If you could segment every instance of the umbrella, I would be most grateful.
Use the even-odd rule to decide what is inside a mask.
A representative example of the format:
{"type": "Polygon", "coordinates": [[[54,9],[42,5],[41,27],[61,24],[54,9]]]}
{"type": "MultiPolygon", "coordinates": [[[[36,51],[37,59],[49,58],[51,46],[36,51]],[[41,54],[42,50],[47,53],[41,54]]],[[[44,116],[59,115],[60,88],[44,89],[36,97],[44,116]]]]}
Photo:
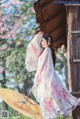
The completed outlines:
{"type": "Polygon", "coordinates": [[[2,88],[0,90],[0,96],[6,103],[17,111],[26,116],[31,118],[32,119],[42,119],[42,115],[41,114],[39,105],[34,101],[28,97],[23,95],[20,93],[16,91],[10,89],[2,88]]]}

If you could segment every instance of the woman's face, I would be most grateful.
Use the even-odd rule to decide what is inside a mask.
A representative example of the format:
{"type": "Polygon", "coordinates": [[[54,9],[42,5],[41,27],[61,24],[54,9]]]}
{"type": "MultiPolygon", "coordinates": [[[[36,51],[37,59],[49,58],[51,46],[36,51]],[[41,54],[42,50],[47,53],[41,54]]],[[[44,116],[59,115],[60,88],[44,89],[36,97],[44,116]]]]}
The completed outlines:
{"type": "Polygon", "coordinates": [[[43,38],[41,42],[41,46],[44,48],[48,47],[48,45],[47,41],[43,38]]]}

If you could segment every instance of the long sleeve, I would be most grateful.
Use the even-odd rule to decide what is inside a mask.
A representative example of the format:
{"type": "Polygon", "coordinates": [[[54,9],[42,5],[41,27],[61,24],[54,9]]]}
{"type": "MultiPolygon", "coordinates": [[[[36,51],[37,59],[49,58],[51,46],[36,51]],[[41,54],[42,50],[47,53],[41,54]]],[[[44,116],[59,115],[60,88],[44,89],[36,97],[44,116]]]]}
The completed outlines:
{"type": "Polygon", "coordinates": [[[35,95],[36,98],[37,96],[37,102],[39,100],[43,100],[45,96],[48,96],[49,97],[51,93],[51,83],[53,79],[54,75],[54,67],[52,57],[52,53],[50,49],[51,48],[46,48],[42,54],[39,58],[38,63],[38,69],[35,76],[34,83],[32,90],[34,95],[35,95]],[[42,94],[43,91],[43,96],[42,94]]]}
{"type": "Polygon", "coordinates": [[[38,34],[37,34],[28,45],[27,47],[26,60],[25,59],[26,68],[29,72],[37,70],[38,65],[37,62],[38,64],[38,59],[41,54],[43,51],[43,50],[40,46],[41,38],[42,40],[42,35],[38,34]]]}

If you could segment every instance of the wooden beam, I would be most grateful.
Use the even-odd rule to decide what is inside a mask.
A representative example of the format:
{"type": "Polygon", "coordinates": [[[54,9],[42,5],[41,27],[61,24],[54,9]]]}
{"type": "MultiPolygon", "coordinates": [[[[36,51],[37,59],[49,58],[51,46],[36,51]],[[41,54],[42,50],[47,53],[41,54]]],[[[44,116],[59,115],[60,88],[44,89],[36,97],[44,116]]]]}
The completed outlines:
{"type": "Polygon", "coordinates": [[[63,4],[68,7],[68,6],[73,7],[80,6],[80,2],[76,3],[78,4],[74,3],[68,4],[63,4]]]}
{"type": "Polygon", "coordinates": [[[53,42],[58,40],[59,39],[63,36],[66,35],[66,24],[61,25],[59,28],[56,28],[58,29],[51,33],[51,35],[52,35],[54,40],[53,41],[53,42]]]}
{"type": "Polygon", "coordinates": [[[43,24],[44,22],[43,14],[42,13],[42,9],[41,11],[40,9],[38,14],[36,14],[36,22],[40,23],[38,24],[43,24]]]}
{"type": "Polygon", "coordinates": [[[50,32],[54,31],[63,24],[66,23],[66,15],[64,11],[62,12],[52,19],[50,21],[46,22],[46,27],[48,32],[50,32]]]}
{"type": "Polygon", "coordinates": [[[39,1],[38,1],[34,3],[34,8],[37,14],[38,14],[39,10],[41,10],[41,5],[39,1]]]}
{"type": "MultiPolygon", "coordinates": [[[[62,5],[50,3],[50,5],[49,3],[46,7],[42,8],[42,11],[44,19],[45,22],[50,20],[52,18],[56,16],[61,13],[61,12],[65,10],[65,7],[66,6],[62,5]]],[[[65,12],[66,12],[67,11],[65,11],[65,12]]]]}
{"type": "Polygon", "coordinates": [[[46,6],[48,4],[54,0],[39,0],[42,7],[46,6]]]}
{"type": "Polygon", "coordinates": [[[59,39],[57,41],[53,42],[53,46],[55,49],[56,50],[61,47],[64,43],[66,39],[66,36],[65,35],[63,36],[59,39]],[[64,39],[65,39],[65,40],[64,41],[64,39]]]}

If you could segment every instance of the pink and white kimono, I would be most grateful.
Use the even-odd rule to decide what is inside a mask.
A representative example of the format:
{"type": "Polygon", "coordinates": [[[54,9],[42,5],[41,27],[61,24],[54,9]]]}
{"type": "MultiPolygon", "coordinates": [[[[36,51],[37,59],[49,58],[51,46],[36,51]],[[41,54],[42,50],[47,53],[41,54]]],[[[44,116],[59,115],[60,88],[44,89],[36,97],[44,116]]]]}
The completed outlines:
{"type": "Polygon", "coordinates": [[[41,111],[43,118],[44,119],[54,119],[58,117],[60,115],[64,116],[64,117],[68,115],[72,110],[74,110],[77,105],[80,105],[80,99],[77,98],[71,95],[69,91],[65,88],[63,84],[55,71],[52,58],[52,53],[50,48],[49,47],[44,49],[44,51],[40,46],[40,44],[42,37],[37,34],[34,38],[29,44],[27,48],[26,61],[26,67],[28,71],[32,71],[37,70],[35,76],[34,83],[32,88],[32,92],[38,102],[39,102],[41,111]]]}

